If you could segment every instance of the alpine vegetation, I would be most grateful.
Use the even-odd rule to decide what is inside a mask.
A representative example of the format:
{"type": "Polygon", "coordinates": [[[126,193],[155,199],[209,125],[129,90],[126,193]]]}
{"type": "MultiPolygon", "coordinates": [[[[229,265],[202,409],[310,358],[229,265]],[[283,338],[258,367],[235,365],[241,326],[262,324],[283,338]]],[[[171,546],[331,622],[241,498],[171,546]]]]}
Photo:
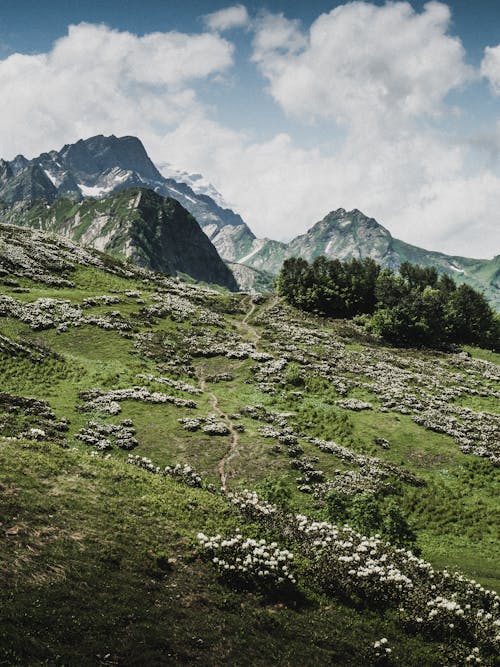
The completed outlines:
{"type": "MultiPolygon", "coordinates": [[[[494,665],[499,646],[497,493],[500,453],[500,370],[496,352],[468,343],[393,345],[369,325],[379,310],[360,319],[330,317],[291,304],[289,295],[236,293],[185,282],[39,231],[0,226],[0,467],[1,604],[0,657],[7,664],[244,664],[284,664],[401,665],[410,667],[473,664],[494,665]]],[[[371,263],[350,263],[347,272],[359,269],[416,298],[421,290],[409,282],[435,278],[407,268],[398,276],[386,274],[371,263]]],[[[424,285],[421,296],[439,296],[442,277],[435,288],[424,285]]],[[[318,300],[313,284],[306,296],[318,300]]],[[[451,302],[438,300],[445,312],[451,302]]]]}

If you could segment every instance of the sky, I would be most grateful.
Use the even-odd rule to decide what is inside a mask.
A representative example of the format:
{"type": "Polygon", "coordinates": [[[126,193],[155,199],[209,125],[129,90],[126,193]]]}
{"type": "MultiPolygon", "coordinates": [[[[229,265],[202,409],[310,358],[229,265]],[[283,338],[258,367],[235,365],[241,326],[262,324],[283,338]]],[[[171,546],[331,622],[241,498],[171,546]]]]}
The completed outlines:
{"type": "Polygon", "coordinates": [[[306,230],[332,210],[357,208],[376,219],[396,237],[416,245],[453,254],[488,258],[500,253],[500,4],[497,0],[464,0],[420,2],[271,0],[236,4],[198,0],[47,0],[0,0],[0,156],[8,160],[21,153],[29,157],[96,134],[138,135],[156,165],[168,164],[186,172],[203,174],[258,235],[287,241],[306,230]]]}

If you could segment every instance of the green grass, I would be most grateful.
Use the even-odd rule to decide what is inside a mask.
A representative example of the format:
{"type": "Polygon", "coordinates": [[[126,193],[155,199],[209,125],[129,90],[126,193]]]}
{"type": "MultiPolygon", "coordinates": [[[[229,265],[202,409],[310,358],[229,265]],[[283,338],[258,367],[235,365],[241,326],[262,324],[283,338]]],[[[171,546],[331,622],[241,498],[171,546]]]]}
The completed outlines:
{"type": "Polygon", "coordinates": [[[211,568],[198,559],[195,541],[196,531],[231,533],[237,526],[251,535],[256,529],[233,513],[220,497],[152,475],[115,460],[94,459],[77,451],[68,451],[46,444],[1,442],[0,457],[3,474],[0,514],[4,533],[0,569],[5,576],[0,596],[4,621],[0,625],[0,660],[9,665],[92,665],[105,661],[131,665],[193,664],[218,665],[321,664],[358,665],[365,661],[371,644],[383,635],[389,638],[402,665],[439,665],[443,648],[403,634],[391,619],[311,596],[300,607],[269,599],[257,592],[236,590],[222,583],[211,568]]]}
{"type": "MultiPolygon", "coordinates": [[[[438,567],[457,568],[489,587],[500,589],[498,522],[499,472],[487,461],[462,454],[453,438],[422,429],[409,416],[376,410],[379,398],[365,387],[355,387],[348,396],[370,401],[375,409],[361,412],[345,411],[335,404],[340,397],[331,384],[307,372],[304,386],[277,385],[275,395],[263,393],[254,379],[257,362],[217,356],[192,359],[197,377],[181,374],[181,379],[197,386],[198,378],[225,372],[234,376],[230,382],[208,383],[195,409],[123,401],[120,415],[106,416],[80,412],[79,392],[93,388],[109,390],[143,384],[152,390],[189,398],[188,394],[137,378],[137,374],[171,375],[164,365],[175,351],[189,352],[184,336],[194,328],[189,322],[177,323],[167,316],[151,324],[136,316],[141,306],[123,292],[138,289],[149,305],[154,287],[82,266],[72,274],[76,289],[54,289],[28,281],[30,293],[4,292],[26,302],[45,295],[78,303],[88,296],[116,293],[122,303],[90,308],[85,313],[103,315],[116,309],[131,320],[135,331],[156,333],[152,359],[134,347],[134,340],[87,324],[60,334],[53,329],[35,332],[15,319],[0,318],[0,333],[14,340],[37,343],[53,353],[40,363],[24,356],[0,354],[0,384],[2,391],[46,400],[57,415],[69,419],[68,450],[46,443],[0,440],[0,541],[0,574],[6,583],[0,590],[4,621],[0,621],[0,664],[117,664],[138,665],[189,664],[224,665],[369,664],[368,645],[384,635],[396,644],[398,665],[444,665],[443,648],[406,634],[390,616],[344,606],[307,590],[307,603],[298,607],[267,599],[255,591],[238,591],[224,584],[198,556],[193,540],[198,530],[214,533],[241,529],[257,535],[260,529],[237,516],[219,496],[183,486],[124,464],[125,452],[113,450],[109,460],[89,457],[90,448],[74,437],[91,418],[113,423],[132,418],[140,445],[134,453],[151,458],[158,465],[189,463],[208,481],[220,486],[218,466],[231,447],[230,437],[188,432],[177,422],[182,416],[205,417],[213,410],[211,393],[225,414],[237,413],[244,406],[261,404],[271,411],[296,413],[288,421],[298,433],[338,442],[357,453],[373,456],[412,472],[427,483],[422,488],[396,483],[392,492],[415,528],[423,556],[438,567]],[[380,436],[391,443],[387,451],[374,444],[380,436]]],[[[253,487],[273,478],[283,480],[291,491],[290,508],[326,519],[325,502],[298,491],[295,471],[285,448],[273,452],[274,441],[259,434],[261,423],[243,415],[239,421],[245,429],[226,468],[230,488],[253,487]]],[[[262,333],[259,349],[270,349],[280,357],[273,334],[256,324],[268,304],[259,305],[251,322],[244,325],[234,302],[250,307],[248,296],[206,297],[207,306],[224,314],[227,332],[253,342],[262,333]]],[[[360,469],[298,438],[306,456],[318,457],[316,466],[330,476],[337,470],[360,469]]],[[[344,322],[337,333],[351,355],[369,351],[369,345],[344,322]]],[[[430,352],[396,352],[393,359],[447,363],[447,356],[430,352]]],[[[494,399],[467,395],[455,402],[476,410],[499,411],[494,399]]],[[[470,355],[498,364],[500,355],[470,348],[470,355]]],[[[336,325],[316,319],[313,325],[328,331],[336,325]]],[[[369,383],[369,377],[346,372],[346,378],[369,383]]],[[[318,345],[312,350],[319,355],[329,355],[328,346],[318,345]]]]}

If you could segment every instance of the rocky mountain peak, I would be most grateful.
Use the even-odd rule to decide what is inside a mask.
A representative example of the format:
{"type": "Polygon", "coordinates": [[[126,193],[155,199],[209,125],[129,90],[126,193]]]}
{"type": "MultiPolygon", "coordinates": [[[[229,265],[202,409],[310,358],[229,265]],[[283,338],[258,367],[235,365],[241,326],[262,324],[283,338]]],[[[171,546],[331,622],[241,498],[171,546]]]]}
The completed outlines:
{"type": "MultiPolygon", "coordinates": [[[[72,144],[66,144],[62,149],[46,152],[30,160],[20,155],[8,164],[11,171],[0,183],[0,200],[10,203],[26,198],[38,198],[51,200],[60,197],[70,197],[77,200],[86,197],[100,198],[128,188],[145,187],[167,197],[177,199],[196,219],[201,226],[214,225],[219,229],[229,225],[237,226],[246,224],[239,215],[212,198],[207,192],[196,192],[189,184],[163,176],[150,159],[141,141],[135,136],[96,135],[87,139],[82,139],[72,144]],[[35,190],[12,187],[11,181],[18,177],[26,178],[29,170],[36,166],[44,172],[44,179],[40,176],[38,186],[35,190]]],[[[202,179],[196,175],[195,181],[202,179]]]]}

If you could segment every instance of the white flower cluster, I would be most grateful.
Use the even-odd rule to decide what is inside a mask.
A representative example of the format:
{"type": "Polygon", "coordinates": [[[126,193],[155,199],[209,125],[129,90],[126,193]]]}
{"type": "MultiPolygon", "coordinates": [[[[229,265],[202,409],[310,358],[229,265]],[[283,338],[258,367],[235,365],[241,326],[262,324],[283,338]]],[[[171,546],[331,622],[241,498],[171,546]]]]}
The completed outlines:
{"type": "Polygon", "coordinates": [[[100,452],[110,450],[114,442],[119,448],[126,450],[130,450],[134,448],[139,444],[135,436],[135,431],[132,420],[127,419],[121,421],[120,424],[106,424],[93,421],[89,421],[86,426],[79,431],[75,437],[88,445],[92,446],[95,450],[100,452]]]}
{"type": "Polygon", "coordinates": [[[58,420],[53,410],[47,402],[29,397],[14,395],[7,392],[0,392],[0,413],[2,418],[0,422],[0,434],[9,436],[22,437],[39,440],[43,439],[63,443],[63,435],[69,428],[69,421],[64,418],[58,420]]]}
{"type": "Polygon", "coordinates": [[[216,414],[210,414],[205,418],[200,421],[204,423],[203,428],[202,427],[203,432],[209,435],[217,435],[224,436],[229,434],[230,430],[228,426],[225,422],[219,420],[216,414]]]}
{"type": "Polygon", "coordinates": [[[190,384],[164,377],[157,377],[151,374],[138,374],[137,378],[160,384],[163,384],[180,391],[194,395],[199,395],[203,393],[202,390],[190,384]]]}
{"type": "Polygon", "coordinates": [[[346,399],[341,399],[336,401],[336,404],[340,407],[354,411],[372,410],[374,406],[370,403],[354,398],[348,398],[346,399]]]}
{"type": "Polygon", "coordinates": [[[136,400],[149,403],[160,404],[170,403],[178,407],[196,408],[196,404],[193,400],[181,398],[158,392],[150,392],[146,388],[137,386],[132,388],[112,390],[106,392],[99,389],[93,389],[80,392],[79,397],[86,402],[80,409],[84,411],[94,411],[112,414],[118,414],[121,410],[119,402],[127,400],[136,400]]]}
{"type": "Polygon", "coordinates": [[[121,303],[121,299],[119,297],[111,295],[101,295],[99,296],[87,297],[83,299],[82,304],[82,308],[88,308],[96,306],[109,305],[121,303]]]}
{"type": "Polygon", "coordinates": [[[276,542],[267,543],[264,539],[257,540],[250,538],[244,538],[240,533],[228,538],[224,538],[220,535],[209,537],[202,533],[198,533],[197,538],[203,550],[222,574],[235,576],[250,583],[258,583],[265,586],[278,587],[288,584],[296,585],[297,581],[293,566],[294,558],[293,553],[286,549],[280,549],[276,542]]]}
{"type": "Polygon", "coordinates": [[[353,596],[378,606],[399,607],[402,617],[432,634],[466,634],[491,651],[500,650],[500,598],[495,592],[484,589],[481,585],[458,574],[435,570],[429,563],[417,557],[410,551],[395,548],[381,540],[380,536],[366,537],[346,525],[340,527],[324,521],[319,522],[302,515],[293,515],[278,511],[275,505],[261,501],[255,492],[228,493],[229,501],[244,514],[273,532],[278,533],[309,561],[308,575],[324,593],[353,596]]]}
{"type": "Polygon", "coordinates": [[[94,315],[84,316],[81,308],[77,305],[73,305],[70,301],[45,297],[40,298],[33,302],[22,302],[3,294],[0,298],[0,315],[13,317],[19,319],[30,326],[34,330],[42,330],[54,327],[60,332],[67,331],[70,326],[76,327],[86,324],[91,324],[107,330],[116,330],[120,332],[128,331],[132,328],[129,323],[123,319],[120,313],[116,311],[106,316],[98,316],[94,315]]]}
{"type": "Polygon", "coordinates": [[[192,487],[202,487],[202,478],[192,467],[187,464],[176,464],[173,466],[166,466],[162,469],[160,466],[155,466],[149,458],[136,455],[128,454],[127,463],[141,468],[153,473],[171,477],[180,481],[192,487]]]}
{"type": "Polygon", "coordinates": [[[260,499],[255,491],[245,489],[240,492],[231,492],[227,493],[227,499],[241,511],[252,518],[259,518],[272,515],[276,515],[278,511],[276,505],[264,501],[260,499]]]}
{"type": "Polygon", "coordinates": [[[228,382],[232,381],[235,378],[229,373],[216,373],[218,374],[208,376],[206,377],[206,381],[211,383],[228,382]]]}
{"type": "MultiPolygon", "coordinates": [[[[365,344],[361,350],[347,349],[338,339],[335,333],[314,329],[314,319],[304,314],[301,318],[285,307],[277,306],[266,311],[261,321],[272,334],[271,346],[288,359],[296,361],[313,375],[326,380],[343,397],[352,389],[359,388],[373,392],[380,398],[380,411],[394,411],[408,415],[425,428],[447,434],[454,438],[463,452],[489,458],[497,466],[500,462],[500,420],[496,414],[469,409],[456,404],[456,398],[471,396],[500,399],[500,373],[497,365],[481,360],[475,360],[464,354],[448,354],[437,360],[436,355],[414,350],[410,356],[406,351],[365,344]],[[360,381],[356,376],[369,379],[360,381]]],[[[268,389],[283,381],[279,371],[268,367],[266,372],[268,389]]],[[[356,331],[354,325],[343,325],[348,336],[356,331]]],[[[356,409],[353,398],[344,406],[356,409]]]]}
{"type": "Polygon", "coordinates": [[[197,473],[187,464],[182,465],[177,463],[175,466],[166,466],[163,470],[163,474],[175,478],[179,479],[188,485],[194,487],[202,487],[202,477],[197,473]]]}
{"type": "Polygon", "coordinates": [[[392,649],[389,647],[387,638],[384,637],[379,640],[375,641],[373,645],[374,651],[374,656],[377,662],[385,661],[392,653],[392,649]]]}
{"type": "Polygon", "coordinates": [[[46,437],[46,433],[43,429],[32,427],[31,429],[30,427],[28,434],[30,438],[37,440],[42,440],[46,437]]]}
{"type": "Polygon", "coordinates": [[[34,330],[40,330],[49,328],[58,325],[79,325],[83,316],[81,309],[77,306],[73,306],[70,301],[50,298],[46,297],[40,298],[33,302],[24,303],[3,294],[0,298],[0,314],[4,316],[9,316],[20,320],[27,324],[34,330]]]}
{"type": "Polygon", "coordinates": [[[163,318],[168,316],[173,320],[177,322],[189,321],[193,325],[204,325],[222,327],[224,326],[224,319],[219,315],[212,311],[194,304],[190,299],[183,295],[174,292],[175,288],[170,287],[170,291],[164,291],[153,294],[152,299],[154,303],[150,306],[146,307],[142,312],[148,317],[157,318],[163,318]]]}
{"type": "Polygon", "coordinates": [[[201,420],[196,418],[181,418],[177,420],[182,425],[185,430],[193,432],[199,430],[201,426],[201,420]]]}
{"type": "Polygon", "coordinates": [[[140,277],[145,278],[150,275],[146,270],[116,262],[111,264],[104,261],[99,253],[90,249],[82,247],[63,237],[50,234],[45,231],[34,230],[8,225],[2,225],[2,238],[0,242],[0,271],[7,274],[23,277],[55,287],[74,287],[73,283],[67,278],[76,265],[95,267],[112,274],[129,278],[140,277]]]}

